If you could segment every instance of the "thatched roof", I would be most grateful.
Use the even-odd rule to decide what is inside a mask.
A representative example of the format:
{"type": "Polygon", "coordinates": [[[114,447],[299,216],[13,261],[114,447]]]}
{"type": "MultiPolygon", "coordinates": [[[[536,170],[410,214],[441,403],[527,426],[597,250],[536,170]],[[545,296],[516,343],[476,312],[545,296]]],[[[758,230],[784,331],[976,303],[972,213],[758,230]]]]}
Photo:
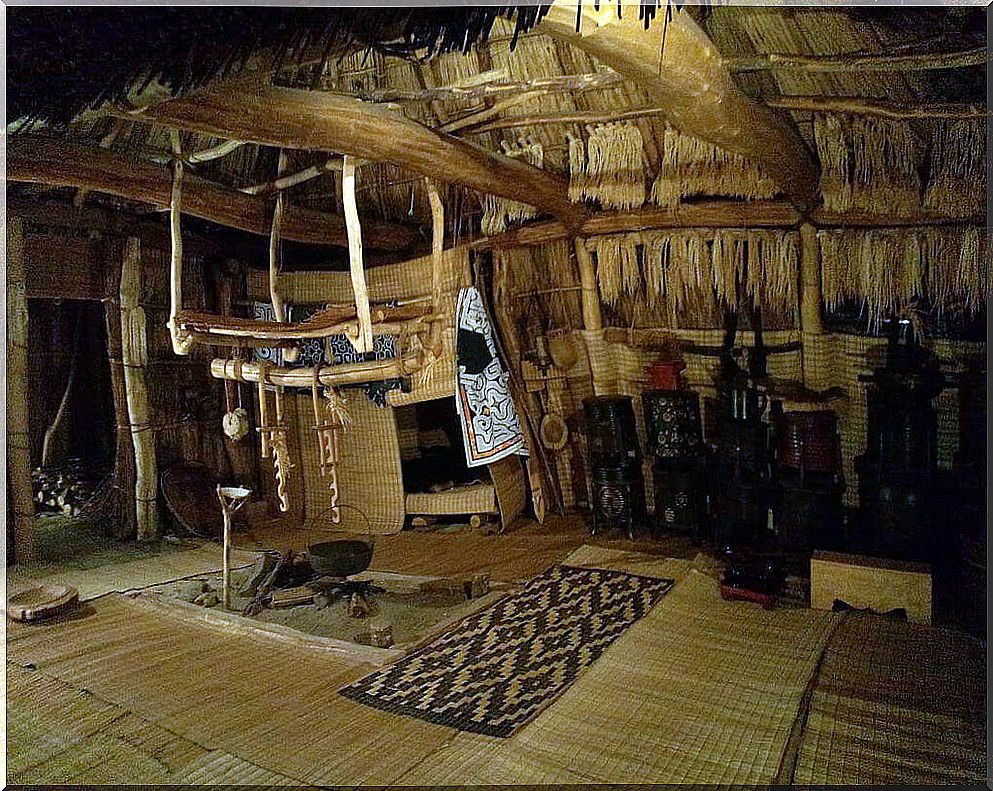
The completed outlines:
{"type": "MultiPolygon", "coordinates": [[[[361,98],[456,139],[530,163],[569,182],[572,199],[609,210],[724,195],[738,200],[780,198],[784,191],[759,165],[674,130],[652,93],[572,43],[546,34],[540,22],[545,6],[418,9],[156,8],[11,9],[9,18],[8,119],[36,118],[65,125],[45,133],[165,167],[171,155],[168,128],[147,120],[81,111],[111,102],[126,105],[149,80],[178,93],[188,92],[263,53],[278,85],[361,98]],[[576,172],[577,149],[586,168],[601,154],[609,159],[605,173],[576,172]],[[672,171],[677,154],[683,163],[702,163],[706,172],[672,171]],[[603,81],[594,86],[569,84],[574,76],[603,81]],[[526,93],[535,80],[555,87],[526,93]],[[491,93],[459,87],[495,85],[491,93]]],[[[833,58],[911,53],[922,57],[986,46],[982,9],[899,9],[686,7],[718,52],[737,87],[758,105],[769,105],[827,172],[839,146],[858,146],[858,135],[875,135],[906,147],[895,155],[906,172],[906,183],[870,197],[910,209],[924,205],[934,149],[950,149],[961,134],[986,134],[981,118],[962,121],[914,113],[935,103],[982,103],[985,90],[985,64],[928,70],[844,70],[768,67],[770,57],[833,58]],[[833,99],[870,105],[870,115],[798,105],[812,96],[828,108],[833,99]],[[894,120],[871,112],[892,105],[910,109],[894,120]],[[747,64],[754,59],[767,61],[758,69],[747,64]]],[[[359,173],[358,202],[363,218],[411,225],[421,239],[428,239],[431,215],[422,173],[382,160],[365,165],[359,173]]],[[[512,205],[497,205],[472,190],[449,183],[444,194],[450,235],[463,236],[535,216],[512,205]]],[[[225,157],[191,168],[197,176],[230,189],[244,189],[273,179],[279,150],[267,145],[245,145],[225,157]]],[[[339,176],[332,171],[292,188],[293,205],[340,215],[339,176]]],[[[290,149],[289,172],[326,162],[329,150],[290,149]]],[[[221,138],[184,131],[183,151],[196,151],[222,143],[221,138]]],[[[34,194],[51,188],[15,184],[15,194],[34,194]]],[[[833,185],[822,178],[823,200],[831,206],[833,185]]],[[[893,163],[880,161],[875,168],[882,179],[893,163]]],[[[954,167],[980,168],[980,161],[954,167]]],[[[136,206],[117,198],[112,205],[136,206]]]]}

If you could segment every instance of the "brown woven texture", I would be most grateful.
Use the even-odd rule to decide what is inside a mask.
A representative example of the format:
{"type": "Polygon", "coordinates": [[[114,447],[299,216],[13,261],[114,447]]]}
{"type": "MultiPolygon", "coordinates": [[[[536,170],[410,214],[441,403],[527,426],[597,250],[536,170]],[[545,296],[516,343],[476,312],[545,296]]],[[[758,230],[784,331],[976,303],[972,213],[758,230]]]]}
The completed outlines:
{"type": "Polygon", "coordinates": [[[406,512],[410,514],[435,515],[497,513],[496,494],[494,486],[490,483],[484,483],[457,487],[440,492],[412,493],[407,494],[405,500],[406,512]]]}
{"type": "Polygon", "coordinates": [[[945,629],[900,623],[869,616],[847,616],[826,652],[813,693],[794,778],[797,783],[816,785],[844,783],[878,785],[983,784],[986,776],[986,760],[984,647],[968,636],[945,629]]]}
{"type": "MultiPolygon", "coordinates": [[[[400,778],[401,784],[491,784],[580,782],[767,784],[775,781],[802,698],[836,616],[797,610],[762,611],[759,607],[721,601],[714,580],[686,570],[683,561],[673,567],[682,576],[670,593],[643,619],[626,632],[549,708],[511,739],[497,741],[461,734],[400,778]]],[[[604,565],[620,570],[629,563],[641,573],[671,573],[664,563],[608,552],[598,564],[598,551],[585,549],[576,558],[581,565],[604,565]]]]}
{"type": "Polygon", "coordinates": [[[339,462],[337,471],[341,511],[341,524],[335,525],[331,520],[330,495],[326,483],[320,472],[319,446],[312,425],[311,393],[298,394],[295,399],[299,415],[305,416],[298,422],[301,469],[295,477],[302,478],[302,489],[305,500],[304,517],[307,527],[317,529],[336,529],[380,534],[397,532],[402,529],[405,513],[403,480],[397,431],[392,409],[377,407],[359,389],[348,392],[347,410],[352,420],[339,436],[339,462]]]}

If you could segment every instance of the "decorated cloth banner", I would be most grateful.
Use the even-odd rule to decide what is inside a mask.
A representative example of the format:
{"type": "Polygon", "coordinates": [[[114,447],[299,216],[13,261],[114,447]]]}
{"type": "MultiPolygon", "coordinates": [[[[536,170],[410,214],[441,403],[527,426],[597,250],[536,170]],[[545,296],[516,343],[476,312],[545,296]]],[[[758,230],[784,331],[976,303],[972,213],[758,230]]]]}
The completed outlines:
{"type": "Polygon", "coordinates": [[[479,291],[472,286],[459,291],[456,313],[456,410],[462,430],[467,463],[470,467],[490,464],[513,454],[528,455],[525,439],[508,385],[509,374],[504,370],[497,355],[490,323],[479,291]]]}

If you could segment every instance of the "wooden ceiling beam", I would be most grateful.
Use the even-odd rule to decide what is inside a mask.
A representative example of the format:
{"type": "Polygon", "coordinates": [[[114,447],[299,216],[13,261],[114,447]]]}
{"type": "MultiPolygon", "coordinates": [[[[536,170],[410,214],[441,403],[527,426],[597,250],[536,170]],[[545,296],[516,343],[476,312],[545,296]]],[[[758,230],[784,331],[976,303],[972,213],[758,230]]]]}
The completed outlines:
{"type": "Polygon", "coordinates": [[[756,162],[799,209],[809,209],[816,199],[820,167],[794,125],[785,116],[747,97],[737,86],[714,45],[689,15],[678,10],[666,26],[659,19],[647,31],[631,5],[619,20],[614,4],[602,4],[599,12],[585,1],[582,7],[581,32],[576,33],[576,0],[556,0],[536,30],[583,50],[624,77],[638,84],[658,106],[667,108],[666,118],[675,128],[756,162]]]}
{"type": "Polygon", "coordinates": [[[854,97],[803,95],[803,96],[791,95],[776,97],[767,97],[762,100],[767,106],[791,110],[839,114],[865,115],[897,120],[920,119],[935,119],[954,120],[983,118],[989,115],[987,107],[981,105],[957,103],[913,103],[872,100],[854,97]]]}
{"type": "Polygon", "coordinates": [[[742,72],[771,70],[782,71],[800,71],[816,73],[835,72],[880,72],[936,70],[968,67],[986,64],[988,57],[985,46],[960,51],[905,54],[868,53],[841,55],[822,55],[806,56],[787,53],[773,53],[725,59],[724,63],[731,72],[742,72]]]}
{"type": "Polygon", "coordinates": [[[395,112],[348,96],[257,84],[248,91],[233,83],[206,87],[189,97],[178,98],[149,107],[139,116],[147,120],[218,137],[245,140],[276,147],[347,154],[365,160],[387,160],[418,174],[470,187],[484,193],[523,202],[553,214],[569,227],[577,227],[582,222],[583,208],[570,202],[566,182],[554,174],[426,127],[395,112]]]}
{"type": "MultiPolygon", "coordinates": [[[[158,208],[168,208],[171,196],[171,175],[168,168],[129,158],[101,149],[29,135],[8,137],[7,146],[7,181],[43,184],[50,186],[82,188],[152,205],[158,208]]],[[[266,199],[225,188],[195,176],[189,174],[184,178],[182,212],[228,227],[267,237],[271,229],[272,206],[266,199]]],[[[283,238],[311,244],[347,246],[345,223],[342,217],[298,207],[289,207],[283,220],[283,238]]],[[[392,223],[369,221],[367,225],[369,247],[385,250],[402,250],[410,248],[417,242],[417,235],[413,228],[392,223]]]]}

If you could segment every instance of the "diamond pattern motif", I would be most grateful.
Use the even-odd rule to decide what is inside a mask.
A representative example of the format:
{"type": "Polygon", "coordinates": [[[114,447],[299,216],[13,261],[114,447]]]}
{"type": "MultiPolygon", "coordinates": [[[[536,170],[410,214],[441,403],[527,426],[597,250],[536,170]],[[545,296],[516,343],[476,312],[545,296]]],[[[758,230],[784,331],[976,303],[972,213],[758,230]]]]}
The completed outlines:
{"type": "Polygon", "coordinates": [[[671,587],[673,580],[641,577],[625,573],[554,566],[528,583],[524,589],[469,617],[428,645],[340,690],[345,697],[377,708],[476,733],[506,737],[530,721],[574,682],[583,669],[591,665],[614,640],[646,614],[671,587]]]}

